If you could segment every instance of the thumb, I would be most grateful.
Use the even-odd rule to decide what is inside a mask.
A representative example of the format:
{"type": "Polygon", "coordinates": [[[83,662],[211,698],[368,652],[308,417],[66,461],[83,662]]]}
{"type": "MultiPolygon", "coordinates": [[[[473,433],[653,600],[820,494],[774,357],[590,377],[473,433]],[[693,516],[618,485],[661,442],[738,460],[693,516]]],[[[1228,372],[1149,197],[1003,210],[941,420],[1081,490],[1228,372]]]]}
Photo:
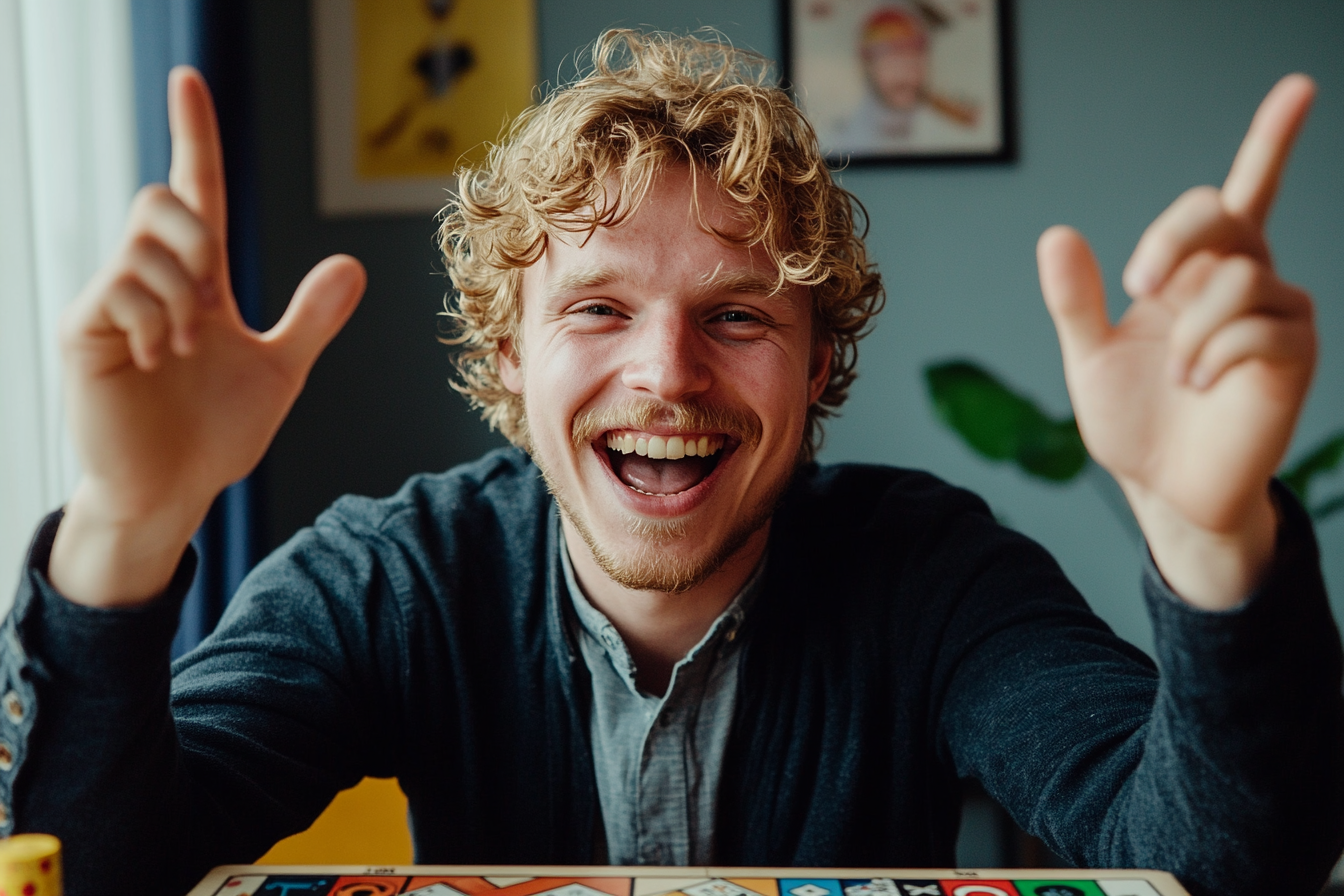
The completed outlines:
{"type": "Polygon", "coordinates": [[[353,312],[363,294],[367,278],[365,270],[359,261],[349,255],[334,255],[323,260],[308,273],[297,288],[283,316],[265,337],[273,346],[282,364],[300,376],[306,376],[319,354],[340,330],[353,312]]]}
{"type": "Polygon", "coordinates": [[[1055,326],[1066,366],[1092,352],[1102,344],[1111,332],[1105,301],[1105,293],[1100,268],[1086,240],[1073,228],[1057,225],[1046,230],[1038,241],[1037,256],[1042,295],[1055,326]]]}

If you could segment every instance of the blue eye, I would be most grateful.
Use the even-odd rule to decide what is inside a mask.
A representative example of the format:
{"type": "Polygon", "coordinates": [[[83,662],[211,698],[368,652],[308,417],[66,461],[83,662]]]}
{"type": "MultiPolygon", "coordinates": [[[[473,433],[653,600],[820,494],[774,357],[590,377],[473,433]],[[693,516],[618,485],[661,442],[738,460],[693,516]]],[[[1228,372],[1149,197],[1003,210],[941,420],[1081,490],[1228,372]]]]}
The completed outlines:
{"type": "Polygon", "coordinates": [[[581,309],[581,313],[595,315],[614,315],[616,312],[608,306],[604,305],[592,305],[581,309]]]}
{"type": "Polygon", "coordinates": [[[733,323],[740,323],[755,322],[757,319],[752,315],[745,311],[739,310],[725,311],[721,316],[722,321],[733,323]]]}

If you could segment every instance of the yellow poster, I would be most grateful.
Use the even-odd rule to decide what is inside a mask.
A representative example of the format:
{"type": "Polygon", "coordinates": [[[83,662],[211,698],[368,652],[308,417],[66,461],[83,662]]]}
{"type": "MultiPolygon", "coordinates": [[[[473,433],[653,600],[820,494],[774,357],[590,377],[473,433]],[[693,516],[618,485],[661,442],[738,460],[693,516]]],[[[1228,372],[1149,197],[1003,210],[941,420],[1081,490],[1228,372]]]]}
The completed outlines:
{"type": "Polygon", "coordinates": [[[483,161],[487,142],[496,140],[509,120],[532,102],[536,76],[535,17],[534,0],[354,0],[355,76],[355,170],[360,178],[448,176],[458,167],[483,161]]]}

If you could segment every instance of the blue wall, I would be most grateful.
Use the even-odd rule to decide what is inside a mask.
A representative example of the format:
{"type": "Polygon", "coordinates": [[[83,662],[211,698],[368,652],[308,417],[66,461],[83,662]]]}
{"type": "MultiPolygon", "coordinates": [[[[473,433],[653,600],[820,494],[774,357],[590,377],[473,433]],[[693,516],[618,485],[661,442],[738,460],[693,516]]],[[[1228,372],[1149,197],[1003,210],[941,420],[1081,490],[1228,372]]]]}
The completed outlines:
{"type": "MultiPolygon", "coordinates": [[[[1098,611],[1125,636],[1147,648],[1152,638],[1137,593],[1138,550],[1095,489],[1086,484],[1049,488],[975,458],[933,420],[921,387],[920,370],[929,361],[966,354],[982,361],[1059,413],[1068,409],[1052,327],[1039,299],[1034,263],[1034,240],[1050,223],[1073,223],[1091,239],[1106,272],[1114,312],[1124,308],[1118,273],[1144,226],[1189,185],[1220,182],[1258,100],[1280,74],[1303,69],[1320,81],[1321,94],[1287,177],[1271,230],[1281,271],[1317,296],[1322,348],[1320,370],[1295,445],[1299,449],[1344,424],[1344,5],[1336,0],[1277,4],[1262,0],[1079,2],[1075,0],[1019,0],[1016,19],[1020,160],[1007,166],[854,170],[841,176],[872,213],[871,248],[888,281],[889,306],[861,351],[861,377],[843,417],[830,424],[823,460],[879,461],[926,468],[983,493],[1000,515],[1049,546],[1098,611]]],[[[386,493],[413,470],[444,467],[497,443],[447,389],[447,355],[434,341],[434,316],[445,288],[432,247],[430,217],[331,222],[315,219],[312,200],[308,52],[304,3],[254,2],[267,305],[272,320],[307,267],[330,251],[352,251],[370,267],[370,291],[361,309],[321,362],[270,455],[271,541],[281,540],[343,491],[386,493]]],[[[543,75],[554,79],[571,53],[609,25],[716,26],[737,43],[777,57],[780,38],[775,0],[565,0],[539,0],[543,75]]],[[[1344,519],[1343,515],[1323,525],[1320,535],[1337,611],[1344,610],[1344,519]]],[[[1344,475],[1336,475],[1328,487],[1344,492],[1344,475]]]]}

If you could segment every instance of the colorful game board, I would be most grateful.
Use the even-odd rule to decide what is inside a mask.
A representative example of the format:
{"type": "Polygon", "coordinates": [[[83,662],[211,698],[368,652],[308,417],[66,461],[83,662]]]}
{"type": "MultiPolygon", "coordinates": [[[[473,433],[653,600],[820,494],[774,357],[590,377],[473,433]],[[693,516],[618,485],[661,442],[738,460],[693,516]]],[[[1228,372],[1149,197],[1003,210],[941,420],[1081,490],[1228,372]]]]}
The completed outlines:
{"type": "Polygon", "coordinates": [[[422,866],[393,868],[241,866],[215,868],[188,896],[1189,896],[1170,874],[1149,871],[973,870],[884,870],[607,867],[482,867],[422,866]]]}

